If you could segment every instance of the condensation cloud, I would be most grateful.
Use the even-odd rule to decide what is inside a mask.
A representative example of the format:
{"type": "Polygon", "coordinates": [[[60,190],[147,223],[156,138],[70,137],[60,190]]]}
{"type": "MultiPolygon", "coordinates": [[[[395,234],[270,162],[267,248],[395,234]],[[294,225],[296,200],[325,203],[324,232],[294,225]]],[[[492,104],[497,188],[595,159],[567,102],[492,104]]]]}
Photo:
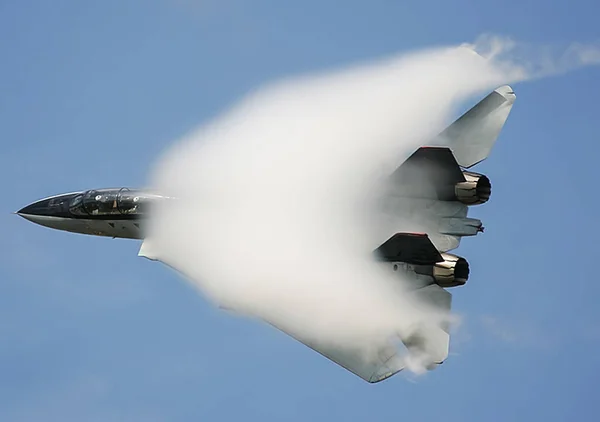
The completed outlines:
{"type": "MultiPolygon", "coordinates": [[[[600,60],[597,48],[573,46],[562,56],[546,55],[531,62],[519,43],[487,36],[472,44],[435,48],[408,53],[336,71],[291,78],[265,86],[240,101],[227,112],[175,143],[159,161],[152,175],[152,187],[177,199],[156,210],[152,217],[148,240],[152,242],[154,254],[177,269],[217,305],[271,322],[316,343],[341,346],[370,353],[393,337],[409,335],[415,326],[424,322],[436,323],[449,317],[418,303],[403,288],[402,281],[387,274],[370,260],[371,252],[395,232],[394,227],[382,227],[373,199],[381,180],[403,162],[413,150],[439,132],[448,123],[455,104],[503,84],[565,71],[600,60]]],[[[410,225],[410,216],[398,216],[406,225],[410,225]]]]}

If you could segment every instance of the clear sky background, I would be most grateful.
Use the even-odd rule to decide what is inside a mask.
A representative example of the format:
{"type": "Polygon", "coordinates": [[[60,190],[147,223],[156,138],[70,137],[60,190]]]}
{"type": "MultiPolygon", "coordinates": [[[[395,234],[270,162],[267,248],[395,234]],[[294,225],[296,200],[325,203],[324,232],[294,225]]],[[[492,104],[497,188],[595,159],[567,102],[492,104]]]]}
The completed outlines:
{"type": "Polygon", "coordinates": [[[153,163],[173,140],[222,111],[250,89],[278,77],[348,65],[415,48],[472,41],[486,31],[529,42],[565,46],[574,41],[593,42],[600,40],[598,1],[507,0],[500,2],[462,0],[303,2],[158,0],[144,1],[18,1],[0,0],[0,172],[3,196],[0,213],[0,421],[380,420],[527,421],[598,420],[597,402],[600,371],[600,286],[597,273],[598,197],[600,68],[585,68],[561,76],[515,85],[518,99],[492,156],[476,169],[489,175],[495,188],[490,202],[471,213],[485,222],[486,234],[464,240],[457,252],[471,261],[472,277],[466,287],[454,290],[454,310],[465,317],[464,328],[452,339],[450,359],[436,370],[421,377],[402,374],[372,386],[271,327],[219,312],[167,267],[137,257],[138,242],[69,234],[40,227],[10,214],[33,200],[58,193],[112,186],[144,186],[153,163]]]}

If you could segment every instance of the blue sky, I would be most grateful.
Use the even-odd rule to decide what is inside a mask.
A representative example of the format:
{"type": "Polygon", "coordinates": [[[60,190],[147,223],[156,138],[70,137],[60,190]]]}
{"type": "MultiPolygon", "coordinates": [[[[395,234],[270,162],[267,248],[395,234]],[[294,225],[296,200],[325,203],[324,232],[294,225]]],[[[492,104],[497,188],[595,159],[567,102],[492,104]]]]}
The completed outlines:
{"type": "Polygon", "coordinates": [[[220,313],[165,266],[137,258],[138,242],[73,235],[42,228],[10,214],[29,202],[56,193],[100,187],[145,185],[150,167],[172,140],[222,111],[250,89],[278,77],[351,64],[425,46],[473,41],[480,33],[493,32],[529,42],[565,46],[574,41],[593,42],[600,38],[597,19],[600,8],[596,1],[482,1],[362,2],[267,2],[168,0],[84,2],[0,1],[0,166],[4,195],[0,209],[0,421],[14,421],[364,420],[368,419],[478,421],[595,419],[600,361],[600,286],[596,278],[597,200],[600,68],[585,68],[561,76],[514,85],[518,100],[491,157],[476,169],[490,176],[495,190],[491,201],[472,213],[486,224],[486,234],[464,241],[457,252],[471,261],[472,277],[467,286],[454,291],[454,309],[466,318],[465,326],[453,340],[450,359],[438,369],[421,377],[401,375],[371,386],[269,326],[220,313]]]}

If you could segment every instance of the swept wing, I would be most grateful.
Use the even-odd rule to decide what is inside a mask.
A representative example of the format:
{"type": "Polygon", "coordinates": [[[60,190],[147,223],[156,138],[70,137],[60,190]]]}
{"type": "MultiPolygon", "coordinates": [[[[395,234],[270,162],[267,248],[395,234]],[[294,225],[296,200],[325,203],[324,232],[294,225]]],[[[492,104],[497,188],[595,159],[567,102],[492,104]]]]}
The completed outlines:
{"type": "MultiPolygon", "coordinates": [[[[468,277],[468,265],[463,258],[445,253],[459,246],[462,237],[475,235],[483,230],[482,221],[467,217],[469,206],[486,202],[491,192],[491,185],[487,177],[466,170],[487,158],[509,114],[516,97],[511,87],[503,86],[492,92],[443,131],[427,146],[419,148],[390,176],[385,208],[389,216],[392,236],[388,238],[374,251],[376,258],[393,271],[402,271],[413,283],[412,294],[441,311],[450,312],[452,296],[445,288],[463,285],[468,277]],[[402,220],[394,220],[397,215],[403,216],[402,220]]],[[[449,347],[449,334],[447,325],[425,326],[409,337],[391,343],[368,360],[359,352],[315,344],[290,330],[268,322],[370,383],[382,381],[403,369],[408,364],[400,349],[416,350],[429,357],[428,367],[432,368],[446,359],[449,347]]],[[[177,270],[176,263],[166,262],[154,251],[150,242],[145,240],[138,255],[161,261],[177,270]]]]}

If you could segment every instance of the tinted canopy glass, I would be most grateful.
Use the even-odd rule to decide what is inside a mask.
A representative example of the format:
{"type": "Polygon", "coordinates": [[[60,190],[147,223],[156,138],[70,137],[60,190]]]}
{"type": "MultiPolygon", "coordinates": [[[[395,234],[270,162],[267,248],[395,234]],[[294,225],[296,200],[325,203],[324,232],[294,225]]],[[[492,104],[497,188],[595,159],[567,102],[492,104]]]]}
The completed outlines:
{"type": "Polygon", "coordinates": [[[165,197],[138,190],[131,190],[127,188],[122,188],[118,189],[105,189],[89,190],[81,194],[75,196],[72,200],[69,207],[70,212],[74,215],[81,216],[100,216],[123,215],[142,215],[147,213],[150,205],[157,200],[165,197]]]}

